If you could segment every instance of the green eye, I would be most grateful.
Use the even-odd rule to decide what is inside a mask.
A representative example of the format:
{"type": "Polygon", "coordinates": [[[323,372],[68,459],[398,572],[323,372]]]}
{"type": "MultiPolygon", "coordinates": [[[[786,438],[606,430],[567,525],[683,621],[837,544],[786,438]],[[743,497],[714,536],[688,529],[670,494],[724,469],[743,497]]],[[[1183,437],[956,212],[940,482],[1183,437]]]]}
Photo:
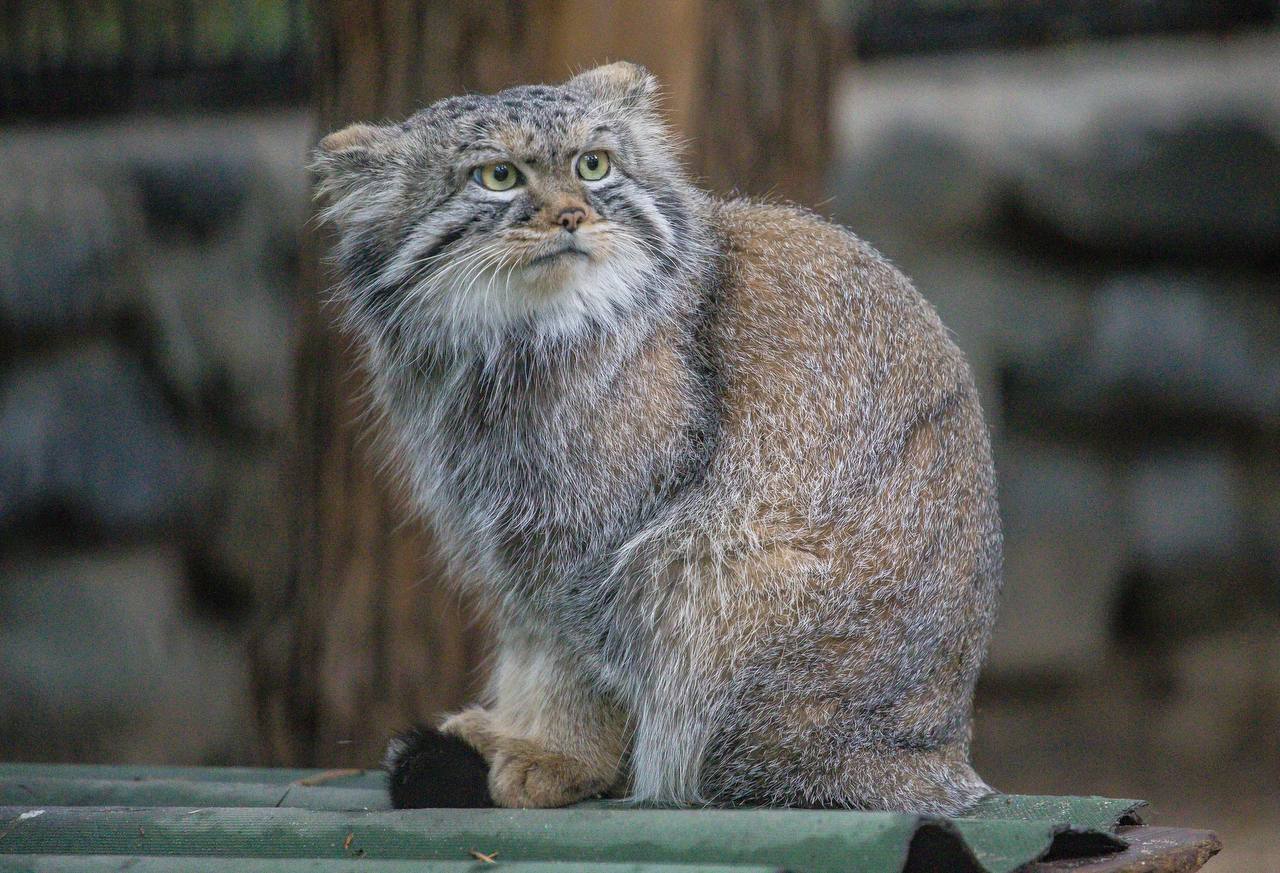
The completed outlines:
{"type": "Polygon", "coordinates": [[[520,173],[512,164],[505,162],[497,162],[479,167],[472,171],[473,179],[487,189],[495,191],[506,191],[516,186],[520,180],[520,173]]]}
{"type": "Polygon", "coordinates": [[[608,153],[601,151],[593,151],[582,154],[577,161],[577,174],[586,181],[597,181],[604,178],[609,174],[610,168],[608,153]]]}

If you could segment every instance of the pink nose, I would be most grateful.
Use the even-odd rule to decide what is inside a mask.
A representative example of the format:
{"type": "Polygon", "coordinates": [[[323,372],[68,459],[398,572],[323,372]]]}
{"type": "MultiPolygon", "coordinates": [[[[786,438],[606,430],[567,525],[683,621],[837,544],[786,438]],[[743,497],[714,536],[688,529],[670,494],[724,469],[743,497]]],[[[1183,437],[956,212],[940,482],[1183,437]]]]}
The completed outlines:
{"type": "Polygon", "coordinates": [[[585,221],[586,217],[586,211],[580,207],[575,206],[563,209],[557,217],[557,221],[560,226],[571,232],[575,231],[579,225],[585,221]]]}

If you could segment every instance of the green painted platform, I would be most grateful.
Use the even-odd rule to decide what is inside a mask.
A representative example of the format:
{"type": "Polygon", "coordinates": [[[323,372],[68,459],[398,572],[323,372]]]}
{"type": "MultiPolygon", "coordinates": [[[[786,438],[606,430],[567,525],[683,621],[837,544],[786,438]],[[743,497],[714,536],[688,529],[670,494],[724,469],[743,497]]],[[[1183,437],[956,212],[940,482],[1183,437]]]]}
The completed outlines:
{"type": "Polygon", "coordinates": [[[258,769],[0,764],[0,871],[137,871],[141,873],[261,871],[365,871],[369,873],[492,871],[546,873],[550,871],[751,873],[783,870],[805,873],[928,871],[1008,873],[1034,862],[1066,857],[1119,857],[1127,845],[1116,829],[1135,824],[1141,801],[1086,797],[994,796],[964,817],[944,819],[894,813],[800,810],[640,809],[599,801],[560,810],[389,810],[381,772],[258,769]]]}

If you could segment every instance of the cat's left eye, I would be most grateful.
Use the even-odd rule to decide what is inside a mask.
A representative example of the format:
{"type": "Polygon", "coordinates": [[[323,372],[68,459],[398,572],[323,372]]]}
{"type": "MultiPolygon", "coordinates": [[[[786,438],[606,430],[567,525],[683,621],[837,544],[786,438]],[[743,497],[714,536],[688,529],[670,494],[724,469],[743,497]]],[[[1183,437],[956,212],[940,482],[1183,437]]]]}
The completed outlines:
{"type": "Polygon", "coordinates": [[[590,151],[582,154],[577,160],[577,174],[586,181],[597,181],[606,177],[610,171],[610,163],[608,153],[601,151],[590,151]]]}
{"type": "Polygon", "coordinates": [[[507,162],[497,162],[475,168],[472,172],[472,178],[479,184],[488,190],[497,191],[506,191],[516,186],[521,180],[520,174],[515,166],[507,162]]]}

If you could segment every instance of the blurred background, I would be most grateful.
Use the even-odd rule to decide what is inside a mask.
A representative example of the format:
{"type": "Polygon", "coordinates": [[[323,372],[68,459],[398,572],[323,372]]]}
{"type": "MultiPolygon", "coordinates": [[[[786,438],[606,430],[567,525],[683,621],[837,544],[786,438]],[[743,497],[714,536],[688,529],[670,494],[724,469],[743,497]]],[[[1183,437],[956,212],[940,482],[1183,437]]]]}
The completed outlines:
{"type": "Polygon", "coordinates": [[[440,581],[427,534],[405,518],[393,485],[371,474],[351,358],[317,302],[326,281],[304,167],[310,143],[348,120],[394,118],[445,94],[562,77],[590,63],[627,56],[664,78],[672,120],[690,140],[689,164],[711,188],[798,200],[850,226],[903,268],[939,310],[974,365],[995,441],[1006,537],[1005,602],[977,702],[975,757],[980,771],[1002,790],[1149,798],[1155,822],[1218,829],[1227,847],[1208,870],[1280,870],[1280,3],[1128,0],[853,0],[770,4],[701,0],[506,3],[410,2],[9,0],[0,19],[0,760],[372,765],[389,730],[458,703],[475,687],[484,631],[440,581]]]}

